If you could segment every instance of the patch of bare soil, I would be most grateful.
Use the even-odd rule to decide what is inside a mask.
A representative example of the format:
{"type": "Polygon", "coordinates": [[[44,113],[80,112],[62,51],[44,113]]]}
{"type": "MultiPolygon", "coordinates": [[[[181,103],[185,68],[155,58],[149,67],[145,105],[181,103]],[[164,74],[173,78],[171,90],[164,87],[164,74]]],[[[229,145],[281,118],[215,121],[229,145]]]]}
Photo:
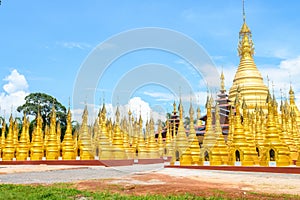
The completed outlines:
{"type": "Polygon", "coordinates": [[[252,186],[240,183],[226,184],[211,182],[208,180],[199,180],[186,177],[177,177],[156,173],[149,173],[147,174],[137,174],[117,179],[108,179],[94,180],[82,181],[75,183],[75,187],[80,190],[99,191],[106,191],[128,195],[144,195],[151,194],[174,195],[185,194],[187,193],[204,197],[217,196],[225,198],[230,198],[237,199],[235,198],[252,199],[299,199],[299,197],[294,196],[290,196],[258,193],[252,192],[252,186]]]}

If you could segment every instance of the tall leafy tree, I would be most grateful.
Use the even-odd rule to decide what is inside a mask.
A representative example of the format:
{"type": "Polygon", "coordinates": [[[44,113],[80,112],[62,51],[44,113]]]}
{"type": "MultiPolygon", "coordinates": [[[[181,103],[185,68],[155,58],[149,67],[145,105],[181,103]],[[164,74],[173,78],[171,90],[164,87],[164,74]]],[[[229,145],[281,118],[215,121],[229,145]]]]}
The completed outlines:
{"type": "Polygon", "coordinates": [[[41,116],[43,120],[43,125],[50,124],[51,112],[53,106],[54,106],[56,111],[57,120],[61,125],[62,131],[63,133],[66,126],[66,108],[55,98],[47,94],[43,93],[31,93],[25,97],[25,103],[17,108],[18,113],[19,112],[24,112],[28,115],[36,116],[39,110],[41,114],[41,116]]]}

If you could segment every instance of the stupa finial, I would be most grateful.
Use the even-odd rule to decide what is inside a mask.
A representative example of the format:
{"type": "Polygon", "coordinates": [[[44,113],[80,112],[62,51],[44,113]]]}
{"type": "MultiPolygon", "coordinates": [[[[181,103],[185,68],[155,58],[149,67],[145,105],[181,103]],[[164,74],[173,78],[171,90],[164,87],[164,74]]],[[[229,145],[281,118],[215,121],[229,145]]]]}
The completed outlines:
{"type": "Polygon", "coordinates": [[[244,0],[242,0],[243,12],[243,21],[245,24],[246,18],[245,11],[244,0]]]}
{"type": "Polygon", "coordinates": [[[221,73],[220,80],[221,80],[220,91],[221,93],[225,93],[226,92],[225,85],[225,80],[223,70],[223,68],[221,73]]]}

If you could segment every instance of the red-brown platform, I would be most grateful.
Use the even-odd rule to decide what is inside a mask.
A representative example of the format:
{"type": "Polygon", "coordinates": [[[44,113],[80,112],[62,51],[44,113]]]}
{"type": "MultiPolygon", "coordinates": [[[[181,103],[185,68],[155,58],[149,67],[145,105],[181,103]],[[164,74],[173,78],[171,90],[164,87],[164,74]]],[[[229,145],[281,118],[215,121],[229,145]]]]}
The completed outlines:
{"type": "Polygon", "coordinates": [[[241,166],[174,166],[168,165],[170,166],[165,166],[165,168],[176,168],[195,169],[214,170],[234,171],[253,172],[259,172],[278,173],[299,174],[300,174],[300,167],[265,167],[255,166],[251,167],[241,166]]]}
{"type": "Polygon", "coordinates": [[[124,160],[98,160],[101,161],[106,167],[119,166],[125,166],[132,165],[134,164],[134,160],[132,159],[128,159],[124,160]]]}
{"type": "Polygon", "coordinates": [[[133,160],[35,160],[33,161],[28,160],[24,161],[0,161],[0,165],[46,165],[69,165],[88,166],[103,166],[107,167],[116,166],[120,166],[133,165],[133,160]]]}
{"type": "Polygon", "coordinates": [[[162,158],[159,158],[155,159],[138,159],[137,165],[138,164],[151,164],[164,163],[164,160],[162,158]]]}

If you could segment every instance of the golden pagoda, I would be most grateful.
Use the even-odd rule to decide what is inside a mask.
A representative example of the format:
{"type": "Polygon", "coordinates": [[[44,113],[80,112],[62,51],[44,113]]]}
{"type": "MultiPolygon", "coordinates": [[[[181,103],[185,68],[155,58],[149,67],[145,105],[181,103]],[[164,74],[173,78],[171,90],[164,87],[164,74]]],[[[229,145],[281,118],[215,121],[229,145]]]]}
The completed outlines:
{"type": "Polygon", "coordinates": [[[13,160],[15,151],[15,148],[13,140],[13,128],[14,124],[12,115],[11,114],[9,121],[10,122],[9,127],[8,133],[5,141],[5,146],[4,146],[2,159],[5,161],[13,160]]]}
{"type": "Polygon", "coordinates": [[[32,160],[42,160],[42,159],[44,156],[44,151],[43,134],[42,125],[43,121],[39,110],[36,117],[36,126],[32,134],[32,138],[30,150],[31,153],[30,158],[32,160]]]}
{"type": "Polygon", "coordinates": [[[162,131],[162,123],[160,119],[158,122],[158,140],[157,138],[158,146],[159,156],[162,157],[166,156],[165,155],[165,143],[163,142],[162,131]]]}
{"type": "Polygon", "coordinates": [[[294,116],[297,123],[298,129],[300,128],[300,113],[298,108],[296,104],[295,103],[295,95],[291,84],[290,86],[289,95],[290,107],[289,105],[290,109],[290,110],[294,110],[295,114],[295,116],[294,116]]]}
{"type": "MultiPolygon", "coordinates": [[[[175,142],[175,146],[174,153],[175,151],[176,160],[178,157],[180,161],[180,165],[185,165],[188,163],[192,163],[192,158],[190,154],[190,148],[187,153],[186,155],[185,152],[189,147],[188,138],[186,135],[186,132],[184,127],[183,118],[183,106],[180,98],[179,109],[179,119],[180,117],[179,124],[177,134],[174,135],[175,142]],[[184,159],[182,157],[182,155],[189,156],[184,159]],[[188,157],[191,160],[187,160],[188,157]]],[[[175,126],[174,129],[175,131],[175,126]]]]}
{"type": "Polygon", "coordinates": [[[230,126],[229,127],[227,141],[227,145],[230,146],[232,142],[233,138],[233,136],[235,128],[235,111],[233,107],[231,107],[230,110],[229,118],[229,122],[230,126]]]}
{"type": "Polygon", "coordinates": [[[287,118],[289,117],[287,108],[284,106],[282,100],[281,101],[280,109],[281,113],[281,139],[288,147],[290,152],[290,156],[291,160],[297,160],[298,158],[298,149],[296,145],[292,139],[290,135],[290,133],[288,133],[287,122],[288,121],[287,118]]]}
{"type": "Polygon", "coordinates": [[[205,131],[203,142],[201,148],[201,157],[203,157],[203,161],[210,161],[212,158],[211,150],[214,146],[216,143],[216,135],[213,129],[212,122],[212,101],[213,101],[212,97],[207,96],[206,108],[207,110],[207,117],[205,131]]]}
{"type": "Polygon", "coordinates": [[[46,159],[49,160],[57,160],[59,156],[59,152],[57,140],[56,127],[56,115],[55,108],[53,105],[52,109],[50,123],[49,138],[48,138],[46,146],[45,145],[46,151],[46,159]]]}
{"type": "Polygon", "coordinates": [[[287,145],[280,140],[277,128],[276,127],[276,123],[274,119],[274,105],[275,107],[274,101],[271,96],[269,92],[268,94],[267,101],[268,108],[267,123],[267,130],[265,138],[263,150],[262,155],[262,157],[260,161],[260,165],[264,166],[268,166],[270,161],[276,161],[276,166],[288,166],[292,163],[289,156],[290,153],[288,148],[287,145]]]}
{"type": "Polygon", "coordinates": [[[151,118],[149,122],[149,128],[150,130],[149,135],[148,139],[149,138],[147,146],[147,152],[148,158],[158,158],[160,157],[159,152],[158,145],[155,139],[154,126],[154,122],[152,118],[151,118]]]}
{"type": "Polygon", "coordinates": [[[19,127],[18,129],[19,125],[17,119],[15,119],[13,127],[13,142],[15,149],[16,149],[18,145],[18,141],[19,127]]]}
{"type": "Polygon", "coordinates": [[[171,129],[170,124],[168,119],[166,122],[166,135],[165,140],[166,156],[168,157],[172,157],[173,155],[173,151],[170,131],[171,129]]]}
{"type": "Polygon", "coordinates": [[[123,132],[123,145],[124,149],[127,159],[134,159],[134,149],[130,146],[129,139],[129,134],[127,130],[127,125],[128,127],[126,119],[123,119],[122,134],[123,132]]]}
{"type": "Polygon", "coordinates": [[[292,137],[296,146],[299,148],[300,148],[300,138],[299,129],[297,123],[297,117],[296,110],[292,109],[291,110],[290,117],[291,119],[292,137]]]}
{"type": "Polygon", "coordinates": [[[180,158],[180,165],[183,166],[188,166],[192,165],[193,161],[192,163],[192,155],[189,147],[188,146],[182,154],[180,158]]]}
{"type": "Polygon", "coordinates": [[[268,88],[264,83],[261,74],[257,68],[253,58],[254,50],[254,44],[253,44],[251,31],[246,23],[245,16],[245,12],[243,12],[243,24],[239,33],[239,40],[238,51],[240,58],[240,62],[234,78],[232,87],[230,88],[229,95],[229,100],[233,103],[238,92],[238,88],[240,88],[240,93],[245,100],[249,110],[252,111],[255,107],[255,105],[262,106],[266,110],[265,100],[266,100],[268,92],[268,88]]]}
{"type": "Polygon", "coordinates": [[[23,119],[22,127],[22,131],[20,137],[17,148],[16,149],[16,160],[26,160],[29,154],[29,147],[26,134],[27,130],[27,123],[30,123],[27,121],[26,114],[24,114],[23,119]]]}
{"type": "Polygon", "coordinates": [[[95,156],[96,159],[98,155],[99,157],[99,145],[98,147],[99,140],[98,142],[99,138],[99,131],[98,116],[94,122],[92,129],[93,129],[92,132],[92,136],[91,134],[92,140],[92,149],[93,153],[95,156]]]}
{"type": "Polygon", "coordinates": [[[58,157],[62,156],[60,155],[61,153],[60,154],[61,150],[61,128],[60,123],[57,123],[56,126],[56,134],[57,138],[58,152],[58,157]]]}
{"type": "Polygon", "coordinates": [[[212,147],[211,152],[211,158],[210,165],[216,166],[217,165],[227,165],[228,163],[228,148],[226,144],[225,143],[224,137],[222,133],[222,130],[220,122],[220,109],[218,103],[215,107],[215,126],[214,130],[216,135],[216,142],[214,146],[212,147]]]}
{"type": "Polygon", "coordinates": [[[131,116],[131,112],[128,113],[130,113],[129,116],[129,133],[130,131],[132,135],[131,140],[131,146],[134,150],[135,152],[137,151],[138,137],[139,132],[138,129],[138,125],[137,121],[135,121],[133,117],[134,116],[130,117],[131,116]]]}
{"type": "Polygon", "coordinates": [[[71,114],[70,108],[69,106],[67,116],[67,125],[66,130],[63,141],[61,145],[62,151],[62,159],[65,160],[74,160],[76,159],[75,152],[75,146],[72,134],[71,114]]]}
{"type": "Polygon", "coordinates": [[[5,139],[6,125],[5,119],[3,119],[2,126],[1,136],[0,147],[0,158],[2,158],[3,150],[5,146],[5,139]]]}
{"type": "Polygon", "coordinates": [[[202,163],[202,158],[200,158],[200,148],[198,138],[197,138],[195,129],[194,124],[194,111],[192,105],[192,103],[190,103],[190,107],[189,111],[190,117],[190,130],[188,138],[189,142],[189,148],[192,160],[192,164],[197,165],[201,165],[202,163]]]}
{"type": "Polygon", "coordinates": [[[94,156],[92,151],[91,138],[88,126],[88,113],[87,106],[85,106],[85,107],[82,118],[82,124],[80,128],[79,138],[78,139],[78,146],[80,153],[80,159],[83,160],[90,160],[94,159],[94,156]]]}
{"type": "Polygon", "coordinates": [[[258,160],[253,158],[253,154],[252,152],[256,150],[250,148],[254,148],[254,144],[250,144],[248,143],[252,141],[246,140],[246,136],[244,131],[244,127],[241,121],[240,104],[239,95],[237,92],[235,102],[234,104],[236,112],[234,119],[234,131],[232,135],[232,141],[229,147],[229,159],[230,165],[235,165],[240,162],[241,166],[251,166],[255,165],[255,160],[258,160]]]}
{"type": "Polygon", "coordinates": [[[49,137],[50,133],[50,129],[48,124],[46,124],[44,130],[44,137],[43,135],[44,141],[44,147],[48,146],[47,145],[47,144],[49,137]]]}
{"type": "Polygon", "coordinates": [[[99,140],[99,159],[102,160],[107,160],[111,159],[112,155],[111,150],[111,145],[109,140],[107,128],[106,121],[106,110],[104,102],[102,108],[102,109],[100,113],[99,114],[100,133],[99,140]]]}
{"type": "Polygon", "coordinates": [[[122,135],[120,127],[120,116],[119,107],[117,107],[116,114],[115,113],[116,119],[114,131],[112,145],[112,155],[114,160],[122,160],[127,158],[125,153],[123,141],[122,135]]]}
{"type": "Polygon", "coordinates": [[[257,150],[256,152],[256,146],[254,138],[254,134],[250,131],[250,121],[249,123],[250,114],[246,104],[245,99],[243,99],[242,107],[243,113],[243,126],[244,132],[246,139],[246,140],[248,144],[248,150],[249,150],[248,154],[251,155],[251,156],[253,160],[255,165],[258,165],[259,163],[257,150]]]}
{"type": "Polygon", "coordinates": [[[147,157],[147,151],[146,147],[144,134],[143,131],[143,121],[141,115],[140,113],[138,125],[139,135],[137,145],[138,159],[146,159],[147,157]]]}

